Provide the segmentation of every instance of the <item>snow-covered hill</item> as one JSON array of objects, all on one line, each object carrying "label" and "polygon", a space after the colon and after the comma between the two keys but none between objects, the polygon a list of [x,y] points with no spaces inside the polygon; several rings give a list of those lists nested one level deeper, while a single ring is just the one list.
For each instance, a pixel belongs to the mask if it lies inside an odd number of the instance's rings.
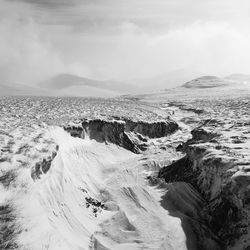
[{"label": "snow-covered hill", "polygon": [[231,85],[232,83],[228,80],[214,76],[203,76],[198,78],[197,78],[185,83],[182,87],[187,88],[210,88],[223,87]]},{"label": "snow-covered hill", "polygon": [[94,97],[113,97],[118,95],[132,93],[130,92],[134,89],[129,85],[128,84],[116,81],[111,81],[113,80],[107,81],[95,80],[74,75],[68,74],[62,74],[52,77],[52,78],[42,82],[39,85],[43,88],[49,90],[53,92],[59,96],[71,96]]}]

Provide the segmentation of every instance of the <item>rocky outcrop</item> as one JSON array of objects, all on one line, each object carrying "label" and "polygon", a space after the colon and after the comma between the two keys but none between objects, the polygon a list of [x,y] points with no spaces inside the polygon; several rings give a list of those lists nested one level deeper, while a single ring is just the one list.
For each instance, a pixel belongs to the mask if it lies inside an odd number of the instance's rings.
[{"label": "rocky outcrop", "polygon": [[51,166],[52,162],[56,156],[59,148],[58,146],[55,146],[55,149],[47,153],[47,155],[41,160],[35,163],[31,170],[31,176],[34,181],[41,178],[41,175],[46,174],[49,170]]},{"label": "rocky outcrop", "polygon": [[0,177],[0,183],[6,188],[7,188],[13,183],[16,178],[16,174],[14,170],[10,170],[4,173],[2,173],[2,175]]},{"label": "rocky outcrop", "polygon": [[18,249],[17,238],[21,231],[18,226],[16,220],[16,216],[13,210],[12,204],[8,203],[4,205],[0,205],[0,249],[4,250],[11,249]]},{"label": "rocky outcrop", "polygon": [[93,120],[85,120],[81,121],[81,123],[76,126],[75,125],[65,126],[64,129],[70,133],[74,137],[84,138],[88,137],[95,140],[99,142],[106,142],[106,143],[110,142],[116,144],[129,150],[135,153],[140,153],[140,144],[133,143],[131,138],[125,131],[125,122],[121,121],[115,121],[117,120],[110,121],[98,119]]},{"label": "rocky outcrop", "polygon": [[139,133],[144,136],[146,136],[150,138],[158,138],[170,135],[178,129],[178,124],[172,120],[164,121],[151,122],[139,121],[125,120],[126,125],[125,127],[126,131],[130,131],[134,132]]},{"label": "rocky outcrop", "polygon": [[88,135],[91,139],[94,139],[99,142],[110,142],[116,144],[129,150],[135,153],[139,153],[139,149],[136,144],[134,144],[130,137],[125,133],[125,123],[122,121],[107,121],[98,119],[96,120],[86,120],[82,122],[82,126],[85,131],[87,131]]},{"label": "rocky outcrop", "polygon": [[226,246],[231,246],[235,244],[237,238],[247,233],[247,229],[249,226],[248,220],[250,194],[249,190],[250,176],[245,169],[241,167],[239,159],[233,155],[228,154],[228,149],[218,143],[223,139],[221,134],[214,133],[210,128],[202,128],[200,127],[192,131],[193,138],[183,145],[178,147],[187,155],[181,159],[168,166],[162,168],[159,173],[159,178],[164,178],[166,182],[185,182],[191,184],[200,194],[205,199],[206,204],[203,208],[203,217],[211,230],[224,242]]},{"label": "rocky outcrop", "polygon": [[186,144],[191,144],[191,142],[197,143],[199,141],[204,142],[211,141],[213,138],[218,137],[218,134],[214,132],[204,128],[198,127],[191,131],[192,137],[192,139]]},{"label": "rocky outcrop", "polygon": [[72,136],[82,138],[89,137],[90,139],[94,139],[99,142],[110,142],[116,144],[129,150],[135,153],[139,153],[147,148],[147,140],[146,136],[150,138],[156,138],[165,136],[170,134],[176,131],[178,127],[177,123],[171,120],[164,122],[162,121],[150,123],[140,121],[136,122],[128,119],[121,120],[117,118],[117,120],[112,119],[108,120],[103,119],[83,120],[76,124],[70,124],[64,127],[65,130],[69,132]]},{"label": "rocky outcrop", "polygon": [[177,181],[169,183],[161,184],[161,188],[163,188],[164,193],[164,186],[167,191],[161,198],[161,203],[162,207],[166,209],[172,216],[180,218],[182,226],[186,236],[186,245],[188,250],[219,250],[224,248],[223,244],[217,236],[210,228],[206,218],[203,214],[203,209],[206,205],[206,202],[192,185],[186,182]]},{"label": "rocky outcrop", "polygon": [[199,115],[204,113],[205,111],[203,109],[195,107],[190,106],[186,104],[184,104],[180,102],[172,101],[173,102],[169,102],[168,105],[170,107],[177,107],[181,110],[188,111],[188,112],[192,112]]},{"label": "rocky outcrop", "polygon": [[192,162],[190,162],[189,158],[185,156],[186,157],[184,157],[168,166],[161,168],[159,172],[159,176],[160,178],[164,178],[165,181],[169,183],[178,182],[185,182],[190,184],[194,187],[197,188],[197,179],[198,175],[197,171],[195,172],[192,168]]}]

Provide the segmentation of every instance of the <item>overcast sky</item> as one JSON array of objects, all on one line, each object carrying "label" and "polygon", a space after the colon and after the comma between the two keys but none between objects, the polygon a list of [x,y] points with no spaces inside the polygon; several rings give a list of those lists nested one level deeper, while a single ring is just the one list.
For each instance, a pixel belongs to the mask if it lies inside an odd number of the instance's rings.
[{"label": "overcast sky", "polygon": [[70,73],[98,79],[119,79],[124,80],[132,78],[149,77],[169,71],[179,69],[187,69],[221,76],[233,73],[250,73],[250,0],[245,0],[0,0],[0,80],[2,81],[32,84],[59,73]]}]

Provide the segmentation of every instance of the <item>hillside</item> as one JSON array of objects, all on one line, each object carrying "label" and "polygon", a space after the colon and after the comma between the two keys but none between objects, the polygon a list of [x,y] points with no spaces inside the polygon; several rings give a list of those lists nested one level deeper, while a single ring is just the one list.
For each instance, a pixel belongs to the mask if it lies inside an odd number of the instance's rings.
[{"label": "hillside", "polygon": [[26,85],[22,84],[8,83],[0,83],[0,96],[17,96],[21,95],[34,96],[46,96],[50,95],[50,92],[45,90],[38,87],[33,87]]},{"label": "hillside", "polygon": [[158,91],[175,87],[180,85],[202,74],[201,72],[194,71],[190,69],[178,69],[180,70],[176,70],[168,71],[166,72],[152,77],[137,79],[130,80],[129,82],[134,83],[134,85],[138,87],[138,92],[142,93],[154,91]]},{"label": "hillside", "polygon": [[182,87],[187,88],[212,88],[228,86],[232,83],[229,80],[221,78],[214,76],[203,76],[198,78],[197,78],[187,82],[186,83],[182,85]]},{"label": "hillside", "polygon": [[109,81],[96,80],[78,76],[70,74],[60,74],[40,83],[39,85],[44,88],[52,91],[56,91],[57,95],[70,96],[82,96],[87,97],[85,96],[102,97],[111,97],[116,96],[122,94],[126,94],[130,92],[133,88],[129,85],[121,82],[109,80]]},{"label": "hillside", "polygon": [[225,79],[231,80],[233,81],[237,81],[243,83],[250,83],[250,75],[246,74],[232,74],[230,75],[225,77]]}]

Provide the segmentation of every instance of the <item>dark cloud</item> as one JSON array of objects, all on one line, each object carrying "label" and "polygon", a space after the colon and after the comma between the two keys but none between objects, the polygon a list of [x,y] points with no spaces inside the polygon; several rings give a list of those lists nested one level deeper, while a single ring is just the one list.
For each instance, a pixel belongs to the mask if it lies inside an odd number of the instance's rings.
[{"label": "dark cloud", "polygon": [[[33,13],[30,11],[30,16],[37,22],[44,25],[55,25],[68,27],[71,31],[83,33],[97,33],[110,35],[113,31],[119,33],[119,26],[127,22],[135,24],[145,32],[151,34],[163,33],[178,26],[186,26],[198,20],[206,20],[213,19],[215,15],[221,16],[220,10],[226,10],[225,0],[220,1],[222,7],[218,7],[214,0],[202,1],[197,1],[194,5],[193,0],[104,0],[10,0],[8,1],[29,4],[33,9]],[[231,10],[236,9],[229,5]]]},{"label": "dark cloud", "polygon": [[17,2],[21,2],[30,4],[45,8],[51,8],[55,9],[57,8],[68,7],[76,5],[81,1],[79,0],[8,0],[10,1]]}]

